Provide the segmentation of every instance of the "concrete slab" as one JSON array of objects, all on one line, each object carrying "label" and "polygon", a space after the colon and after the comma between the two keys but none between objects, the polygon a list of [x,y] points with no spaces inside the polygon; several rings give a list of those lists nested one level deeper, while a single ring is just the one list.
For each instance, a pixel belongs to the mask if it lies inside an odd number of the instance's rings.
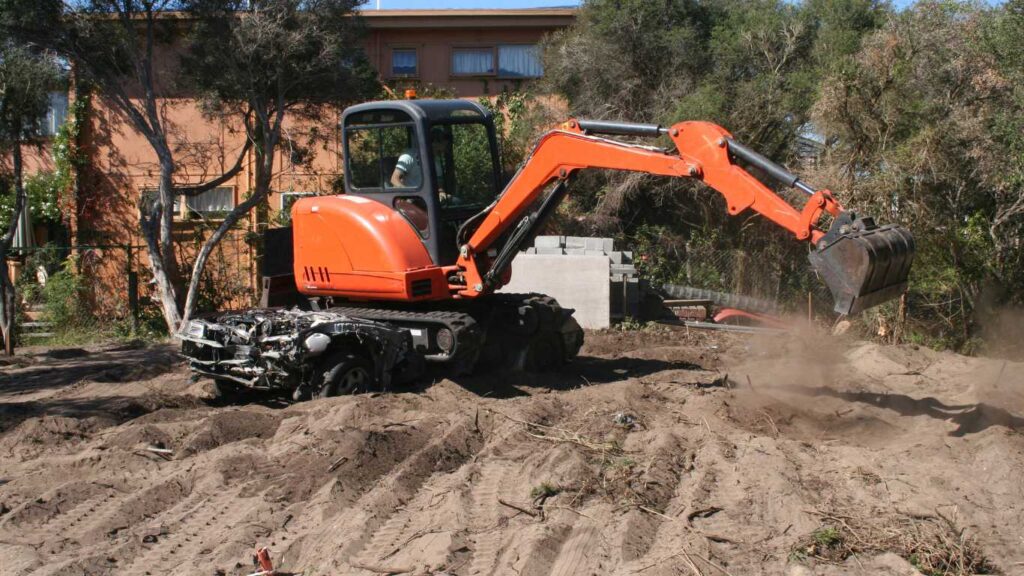
[{"label": "concrete slab", "polygon": [[576,310],[574,316],[582,327],[590,329],[610,327],[610,302],[609,257],[603,256],[527,254],[519,253],[512,262],[512,280],[501,292],[517,293],[532,292],[545,294],[555,298],[562,305]]}]

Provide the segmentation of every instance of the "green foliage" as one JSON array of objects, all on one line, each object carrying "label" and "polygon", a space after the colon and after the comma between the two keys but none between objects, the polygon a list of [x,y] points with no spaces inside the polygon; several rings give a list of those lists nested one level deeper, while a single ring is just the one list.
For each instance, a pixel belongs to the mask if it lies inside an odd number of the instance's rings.
[{"label": "green foliage", "polygon": [[557,485],[546,482],[544,482],[539,485],[532,487],[530,491],[530,495],[531,499],[535,500],[543,498],[553,497],[562,491],[561,487]]},{"label": "green foliage", "polygon": [[532,127],[529,122],[528,109],[531,95],[522,91],[515,91],[505,89],[495,99],[481,98],[478,102],[492,113],[496,131],[500,144],[500,156],[502,172],[506,177],[510,177],[524,160],[531,144]]},{"label": "green foliage", "polygon": [[79,91],[71,105],[68,114],[68,119],[59,129],[51,144],[51,150],[54,166],[54,171],[51,185],[54,192],[58,197],[71,189],[80,170],[86,168],[88,161],[88,155],[78,147],[78,142],[82,129],[88,122],[88,114],[90,109],[91,97],[87,91]]},{"label": "green foliage", "polygon": [[841,534],[837,528],[828,526],[817,529],[810,535],[815,543],[824,548],[829,548],[837,546],[842,542],[842,538]]},{"label": "green foliage", "polygon": [[55,332],[76,333],[91,330],[95,325],[95,319],[89,307],[88,279],[82,277],[77,268],[77,259],[67,258],[58,272],[50,276],[42,289],[45,314],[44,319],[52,325]]},{"label": "green foliage", "polygon": [[[883,24],[891,13],[885,3],[862,0],[825,0],[796,3],[770,1],[705,3],[683,0],[661,2],[596,0],[584,4],[576,26],[553,36],[546,44],[544,88],[565,96],[571,115],[629,121],[650,121],[667,124],[685,120],[709,120],[723,125],[742,141],[775,160],[794,165],[798,140],[806,130],[822,79],[830,72],[844,69],[865,35]],[[655,282],[687,283],[705,288],[738,291],[754,288],[763,296],[804,299],[809,276],[804,255],[788,234],[757,217],[743,221],[727,217],[721,197],[694,181],[633,174],[589,172],[576,179],[569,217],[562,217],[561,225],[571,224],[573,233],[614,235],[637,253],[637,266]],[[745,261],[731,256],[733,252],[749,254]],[[750,268],[766,276],[755,279]]]},{"label": "green foliage", "polygon": [[[975,351],[981,327],[979,314],[999,306],[1024,302],[1024,154],[1024,0],[1013,0],[995,8],[969,2],[920,2],[896,13],[888,2],[869,0],[820,0],[699,3],[694,1],[591,0],[583,5],[576,25],[553,36],[545,45],[546,88],[563,96],[573,116],[667,123],[692,119],[715,121],[762,154],[788,165],[806,181],[835,191],[845,206],[883,222],[902,223],[915,233],[918,248],[904,317],[898,318],[895,305],[870,312],[868,320],[880,327],[908,323],[897,332],[936,345]],[[637,267],[655,282],[687,283],[707,288],[764,295],[794,302],[821,286],[807,270],[804,250],[788,235],[757,217],[744,220],[726,218],[720,198],[695,183],[633,174],[581,174],[568,213],[562,213],[563,232],[613,234],[637,253]],[[807,133],[825,143],[815,158],[797,154]],[[751,282],[753,268],[766,269],[771,282]]]},{"label": "green foliage", "polygon": [[[24,183],[28,204],[28,209],[33,223],[60,222],[62,217],[59,201],[62,190],[59,180],[54,172],[46,171],[41,171],[27,177]],[[15,197],[13,189],[9,189],[6,194],[0,195],[0,228],[6,229],[10,222],[14,211]]]},{"label": "green foliage", "polygon": [[362,21],[353,13],[359,2],[355,0],[319,0],[315,2],[296,0],[185,0],[182,8],[197,17],[188,51],[183,58],[183,78],[202,92],[208,109],[243,105],[242,109],[273,108],[272,102],[280,101],[295,114],[318,114],[317,106],[343,104],[359,100],[377,91],[376,76],[360,44],[363,34]]},{"label": "green foliage", "polygon": [[1012,5],[991,10],[966,2],[922,2],[892,18],[883,28],[866,37],[860,50],[843,68],[826,77],[814,113],[815,124],[832,144],[821,167],[821,182],[846,194],[845,204],[876,215],[880,220],[901,222],[914,232],[918,249],[911,278],[909,320],[931,345],[952,346],[968,353],[977,350],[978,308],[1020,303],[1024,297],[1024,264],[1018,244],[1024,225],[1024,111],[1020,79],[1022,43],[1017,33],[1023,30]]},{"label": "green foliage", "polygon": [[656,321],[642,321],[630,316],[626,316],[622,321],[615,325],[615,329],[622,332],[648,332],[652,333],[669,331],[666,326]]}]

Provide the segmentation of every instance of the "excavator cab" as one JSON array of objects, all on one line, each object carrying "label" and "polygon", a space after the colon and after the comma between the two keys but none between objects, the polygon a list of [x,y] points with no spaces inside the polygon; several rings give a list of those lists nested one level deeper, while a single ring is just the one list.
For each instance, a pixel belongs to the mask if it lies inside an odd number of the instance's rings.
[{"label": "excavator cab", "polygon": [[437,266],[453,265],[457,258],[456,234],[460,225],[492,202],[499,191],[500,169],[496,134],[491,113],[476,103],[462,100],[405,100],[369,103],[348,108],[343,117],[345,172],[345,189],[347,194],[366,197],[389,206],[404,217],[415,231]]}]

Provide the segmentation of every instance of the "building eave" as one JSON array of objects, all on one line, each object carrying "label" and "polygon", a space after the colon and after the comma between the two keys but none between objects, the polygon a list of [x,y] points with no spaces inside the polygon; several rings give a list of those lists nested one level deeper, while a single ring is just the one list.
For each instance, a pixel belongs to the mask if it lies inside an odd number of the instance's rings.
[{"label": "building eave", "polygon": [[369,29],[436,28],[495,28],[544,27],[559,28],[571,25],[576,18],[577,8],[538,8],[536,9],[482,9],[464,10],[460,9],[408,10],[362,10],[359,13]]}]

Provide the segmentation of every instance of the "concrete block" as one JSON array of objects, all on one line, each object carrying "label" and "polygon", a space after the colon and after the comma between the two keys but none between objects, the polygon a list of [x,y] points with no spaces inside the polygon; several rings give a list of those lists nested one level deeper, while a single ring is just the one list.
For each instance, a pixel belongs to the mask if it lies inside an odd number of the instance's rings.
[{"label": "concrete block", "polygon": [[539,248],[559,248],[563,246],[563,237],[559,236],[536,236],[534,243],[534,247]]},{"label": "concrete block", "polygon": [[582,255],[586,255],[587,250],[580,248],[566,248],[563,252],[567,255],[572,255],[577,256]]},{"label": "concrete block", "polygon": [[611,265],[610,272],[614,274],[635,275],[637,272],[636,268],[630,264],[623,264],[621,265],[615,264]]},{"label": "concrete block", "polygon": [[614,251],[607,253],[610,259],[612,264],[619,264],[630,263],[628,262],[624,262],[624,257],[623,252],[619,251]]},{"label": "concrete block", "polygon": [[635,277],[625,279],[624,285],[625,307],[627,315],[633,317],[640,317],[640,289],[639,280]]},{"label": "concrete block", "polygon": [[599,250],[587,249],[584,251],[585,255],[604,256],[608,257],[607,256],[607,255],[603,250]]},{"label": "concrete block", "polygon": [[614,239],[610,238],[603,238],[603,249],[605,253],[613,252],[614,248]]},{"label": "concrete block", "polygon": [[631,251],[622,251],[622,264],[632,264],[634,261],[634,253]]},{"label": "concrete block", "polygon": [[569,236],[565,238],[564,246],[567,248],[571,248],[586,249],[586,238],[580,237],[575,237]]},{"label": "concrete block", "polygon": [[603,251],[604,243],[604,238],[588,237],[584,238],[585,248],[588,250],[599,251]]},{"label": "concrete block", "polygon": [[524,253],[532,254],[536,254],[537,253],[537,249],[534,247],[529,247],[531,248],[526,248],[524,251]]},{"label": "concrete block", "polygon": [[574,316],[581,326],[589,329],[604,328],[610,326],[610,300],[609,261],[607,256],[524,254],[520,253],[513,261],[511,282],[502,288],[500,292],[515,293],[536,292],[552,296],[562,305],[576,310]]},{"label": "concrete block", "polygon": [[546,255],[562,255],[566,252],[560,247],[553,247],[547,248],[538,247],[536,250],[537,254]]}]

